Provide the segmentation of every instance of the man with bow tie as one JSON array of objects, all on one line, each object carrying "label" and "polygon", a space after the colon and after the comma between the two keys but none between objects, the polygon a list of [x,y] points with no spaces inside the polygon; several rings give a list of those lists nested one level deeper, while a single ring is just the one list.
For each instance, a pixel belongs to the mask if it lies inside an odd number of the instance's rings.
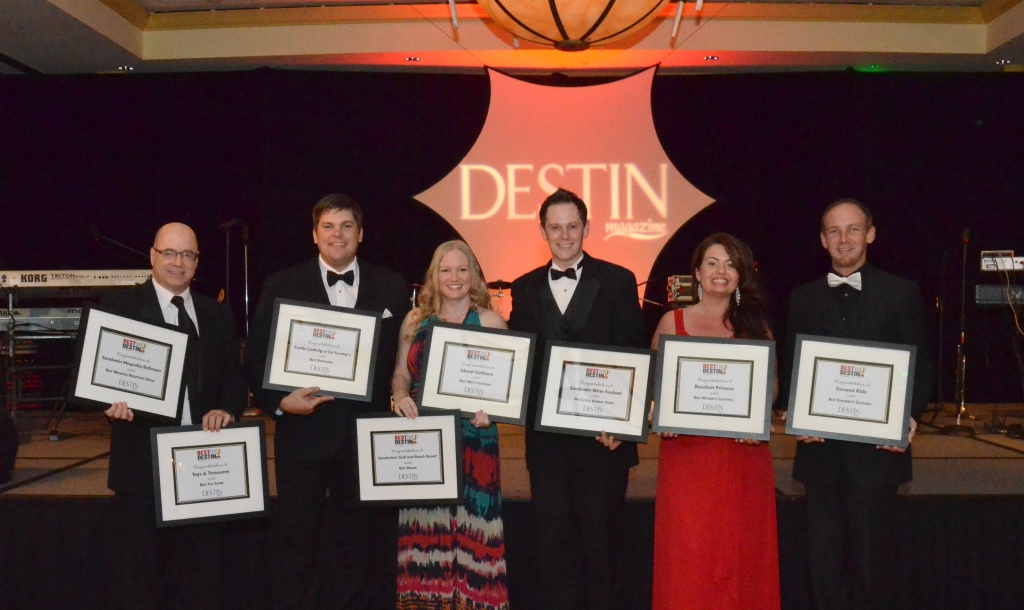
[{"label": "man with bow tie", "polygon": [[[806,487],[810,581],[815,606],[818,610],[877,609],[892,607],[896,593],[894,548],[898,485],[912,480],[910,448],[882,447],[861,443],[800,437],[792,476]],[[841,199],[828,206],[822,215],[820,241],[831,257],[832,271],[824,277],[795,289],[791,295],[787,328],[788,357],[782,379],[789,381],[797,333],[847,339],[917,345],[917,351],[909,440],[913,442],[918,419],[927,406],[934,378],[919,288],[915,282],[883,272],[867,262],[867,248],[877,236],[869,208],[855,199]],[[845,568],[847,555],[854,570],[849,574]]]},{"label": "man with bow tie", "polygon": [[[246,367],[251,388],[261,408],[276,419],[275,464],[279,508],[276,529],[279,560],[275,568],[274,608],[326,608],[363,609],[394,608],[396,580],[397,513],[395,509],[359,506],[356,465],[354,458],[354,416],[370,411],[390,411],[390,382],[395,362],[400,324],[411,307],[404,278],[394,272],[368,263],[355,255],[363,237],[363,212],[359,205],[346,195],[334,194],[322,198],[313,209],[313,241],[319,252],[318,258],[267,277],[254,318],[247,350]],[[262,389],[274,306],[279,298],[378,312],[383,316],[374,372],[372,403],[319,396],[317,387],[300,388],[290,393]]]},{"label": "man with bow tie", "polygon": [[[614,607],[621,521],[630,468],[638,463],[637,445],[604,435],[594,438],[533,431],[543,366],[534,366],[526,429],[526,459],[529,472],[536,544],[534,607],[545,610],[606,609]],[[544,355],[547,341],[569,341],[620,347],[645,347],[644,323],[638,301],[635,275],[627,269],[589,256],[581,249],[590,229],[585,202],[567,190],[559,189],[545,200],[539,210],[541,236],[549,245],[551,261],[513,281],[509,328],[538,334],[537,355]]]}]

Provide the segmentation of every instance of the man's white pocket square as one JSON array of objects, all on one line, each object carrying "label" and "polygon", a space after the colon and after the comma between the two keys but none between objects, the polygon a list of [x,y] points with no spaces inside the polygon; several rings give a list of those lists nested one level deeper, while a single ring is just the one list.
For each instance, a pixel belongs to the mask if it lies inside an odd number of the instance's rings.
[{"label": "man's white pocket square", "polygon": [[384,318],[384,319],[393,317],[393,315],[386,307],[384,311],[383,310],[382,318]]}]

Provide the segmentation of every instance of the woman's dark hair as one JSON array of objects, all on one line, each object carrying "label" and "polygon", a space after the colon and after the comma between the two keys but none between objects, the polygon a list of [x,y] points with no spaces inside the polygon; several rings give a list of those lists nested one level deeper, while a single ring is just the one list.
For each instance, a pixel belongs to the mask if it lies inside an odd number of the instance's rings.
[{"label": "woman's dark hair", "polygon": [[695,278],[709,248],[714,245],[721,245],[726,251],[739,275],[740,304],[736,303],[735,294],[730,300],[725,315],[737,338],[768,340],[770,330],[766,310],[766,297],[760,285],[752,252],[744,242],[727,233],[715,233],[704,239],[695,250],[692,262],[692,267]]}]

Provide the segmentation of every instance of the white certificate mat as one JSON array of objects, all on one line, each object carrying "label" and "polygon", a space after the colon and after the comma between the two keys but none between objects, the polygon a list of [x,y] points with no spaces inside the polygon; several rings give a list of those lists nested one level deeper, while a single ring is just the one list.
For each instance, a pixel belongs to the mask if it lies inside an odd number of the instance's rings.
[{"label": "white certificate mat", "polygon": [[288,391],[303,387],[320,387],[320,394],[369,402],[372,398],[372,385],[382,314],[371,312],[282,299],[277,299],[275,306],[263,384],[264,388]]},{"label": "white certificate mat", "polygon": [[525,421],[526,404],[532,372],[535,340],[534,334],[442,323],[430,325],[425,345],[425,369],[417,403],[420,408],[458,409],[466,417],[472,417],[477,411],[484,410],[492,421],[523,425]]},{"label": "white certificate mat", "polygon": [[647,442],[647,407],[650,403],[650,384],[654,362],[654,352],[643,349],[617,348],[560,342],[549,342],[543,371],[535,429],[539,431],[591,436],[598,436],[603,431],[619,440]]},{"label": "white certificate mat", "polygon": [[150,324],[111,314],[95,308],[83,310],[74,382],[71,387],[71,400],[105,407],[115,402],[125,401],[134,412],[162,417],[173,420],[179,417],[182,395],[183,375],[188,336],[169,327]]},{"label": "white certificate mat", "polygon": [[776,365],[775,343],[766,341],[661,335],[659,345],[652,431],[683,434],[763,440],[770,439],[770,423]]},{"label": "white certificate mat", "polygon": [[903,447],[907,446],[916,352],[916,346],[873,342],[850,341],[833,338],[797,335],[787,429],[790,434]]},{"label": "white certificate mat", "polygon": [[194,523],[255,517],[268,514],[268,493],[263,422],[231,424],[217,432],[204,432],[201,426],[151,428],[157,527],[164,527]]},{"label": "white certificate mat", "polygon": [[355,429],[360,501],[368,503],[395,505],[431,505],[460,504],[463,499],[463,473],[461,439],[461,413],[451,411],[433,411],[413,419],[402,418],[390,413],[375,413],[357,417]]}]

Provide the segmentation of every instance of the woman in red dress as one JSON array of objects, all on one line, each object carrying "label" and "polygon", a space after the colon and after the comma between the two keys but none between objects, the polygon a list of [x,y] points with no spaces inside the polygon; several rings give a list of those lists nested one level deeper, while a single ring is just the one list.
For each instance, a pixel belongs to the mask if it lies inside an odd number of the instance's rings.
[{"label": "woman in red dress", "polygon": [[[779,610],[780,600],[774,472],[768,445],[755,440],[664,434],[661,439],[656,499],[653,594],[653,610]],[[660,334],[727,338],[772,339],[765,312],[765,299],[758,282],[751,251],[743,242],[728,234],[716,233],[705,239],[696,249],[691,267],[698,286],[698,302],[688,308],[668,312],[661,320],[652,341],[652,348],[657,350]]]}]

